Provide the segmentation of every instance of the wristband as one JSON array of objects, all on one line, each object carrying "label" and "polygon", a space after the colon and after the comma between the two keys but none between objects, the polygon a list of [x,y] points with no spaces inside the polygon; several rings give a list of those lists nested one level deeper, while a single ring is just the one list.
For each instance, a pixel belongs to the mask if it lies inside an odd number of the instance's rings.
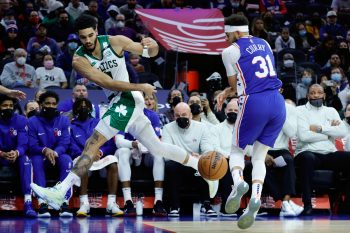
[{"label": "wristband", "polygon": [[144,45],[142,55],[141,56],[146,58],[150,58],[149,51],[148,53],[148,48],[149,47],[145,46]]}]

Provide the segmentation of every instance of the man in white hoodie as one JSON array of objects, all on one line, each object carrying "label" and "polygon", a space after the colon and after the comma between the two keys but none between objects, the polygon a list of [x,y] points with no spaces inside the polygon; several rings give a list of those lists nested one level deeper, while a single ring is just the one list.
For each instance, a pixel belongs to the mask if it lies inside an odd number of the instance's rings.
[{"label": "man in white hoodie", "polygon": [[[311,195],[313,184],[314,169],[328,169],[336,171],[348,171],[350,162],[350,152],[337,151],[335,144],[335,138],[341,138],[347,135],[347,130],[337,111],[332,107],[327,107],[323,105],[325,95],[323,87],[317,83],[310,86],[308,93],[308,104],[297,107],[297,134],[298,140],[296,152],[295,162],[298,167],[300,167],[302,188],[302,198],[304,205],[304,215],[312,215]],[[349,193],[350,195],[349,185],[346,185],[346,205],[350,206]]]},{"label": "man in white hoodie", "polygon": [[70,16],[71,16],[73,21],[75,21],[84,11],[88,10],[88,6],[87,6],[82,2],[79,1],[81,0],[71,0],[71,1],[65,9]]}]

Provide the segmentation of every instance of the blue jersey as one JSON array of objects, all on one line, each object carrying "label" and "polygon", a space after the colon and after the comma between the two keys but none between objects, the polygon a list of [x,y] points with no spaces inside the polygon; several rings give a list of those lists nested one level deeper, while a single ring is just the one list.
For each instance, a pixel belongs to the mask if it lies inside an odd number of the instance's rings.
[{"label": "blue jersey", "polygon": [[[231,46],[224,50],[223,55],[224,60],[225,52],[226,49],[226,56],[231,56],[230,65],[234,66],[231,74],[228,70],[228,76],[237,75],[237,92],[239,96],[244,95],[248,95],[256,93],[259,93],[270,90],[277,90],[282,86],[282,82],[278,79],[274,59],[273,53],[269,45],[265,40],[251,36],[247,36],[241,38],[231,45]],[[226,70],[228,67],[225,63]]]}]

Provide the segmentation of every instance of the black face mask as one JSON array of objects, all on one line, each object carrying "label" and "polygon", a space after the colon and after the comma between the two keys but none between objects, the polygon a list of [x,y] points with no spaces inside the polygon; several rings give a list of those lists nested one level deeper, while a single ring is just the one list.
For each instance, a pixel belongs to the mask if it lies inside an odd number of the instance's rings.
[{"label": "black face mask", "polygon": [[172,100],[171,106],[174,107],[179,103],[181,102],[181,98],[179,96],[175,96]]},{"label": "black face mask", "polygon": [[346,121],[350,126],[350,117],[346,117]]},{"label": "black face mask", "polygon": [[228,114],[227,112],[227,120],[230,124],[234,124],[237,118],[237,113],[233,112],[229,112]]},{"label": "black face mask", "polygon": [[39,111],[34,109],[34,110],[28,112],[27,114],[27,118],[34,117],[32,116],[37,116],[39,113]]},{"label": "black face mask", "polygon": [[183,117],[178,117],[176,121],[179,127],[183,129],[187,128],[189,125],[189,118]]},{"label": "black face mask", "polygon": [[201,106],[198,104],[195,103],[190,105],[191,112],[193,115],[197,115],[200,114]]},{"label": "black face mask", "polygon": [[322,98],[320,99],[310,99],[309,101],[312,106],[317,107],[321,107],[323,104],[323,99]]},{"label": "black face mask", "polygon": [[0,111],[0,117],[5,120],[6,120],[10,119],[13,115],[14,111],[13,109],[3,109],[1,110]]},{"label": "black face mask", "polygon": [[91,111],[87,108],[82,108],[78,111],[77,118],[80,121],[86,121],[88,117],[92,116],[91,115]]},{"label": "black face mask", "polygon": [[128,3],[128,8],[131,9],[135,9],[136,5],[134,4],[132,4]]},{"label": "black face mask", "polygon": [[49,119],[51,119],[59,115],[59,110],[58,112],[57,108],[47,107],[43,107],[40,114],[41,114],[42,117]]}]

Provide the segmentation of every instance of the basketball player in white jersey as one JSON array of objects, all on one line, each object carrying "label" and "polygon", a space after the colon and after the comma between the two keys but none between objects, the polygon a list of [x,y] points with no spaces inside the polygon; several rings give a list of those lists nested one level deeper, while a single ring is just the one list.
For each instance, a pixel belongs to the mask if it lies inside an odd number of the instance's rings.
[{"label": "basketball player in white jersey", "polygon": [[[75,28],[82,44],[75,53],[72,65],[75,70],[91,81],[102,87],[110,102],[108,109],[101,119],[92,135],[87,141],[81,156],[64,181],[51,188],[44,188],[32,183],[31,186],[36,195],[45,200],[54,209],[58,210],[64,200],[65,193],[74,185],[80,186],[80,177],[87,173],[93,162],[93,159],[102,145],[120,131],[129,132],[148,149],[151,154],[161,156],[178,162],[198,170],[198,158],[187,153],[184,149],[170,144],[162,143],[154,132],[149,120],[143,113],[144,103],[142,92],[147,96],[155,92],[155,87],[148,84],[137,84],[129,83],[129,77],[126,68],[124,53],[126,51],[146,57],[152,57],[157,55],[158,51],[158,44],[152,38],[145,38],[139,43],[134,42],[128,38],[123,36],[110,36],[106,35],[100,36],[97,35],[97,23],[95,18],[91,16],[83,14],[75,21]],[[215,196],[218,186],[218,181],[208,181],[211,198]]]}]

